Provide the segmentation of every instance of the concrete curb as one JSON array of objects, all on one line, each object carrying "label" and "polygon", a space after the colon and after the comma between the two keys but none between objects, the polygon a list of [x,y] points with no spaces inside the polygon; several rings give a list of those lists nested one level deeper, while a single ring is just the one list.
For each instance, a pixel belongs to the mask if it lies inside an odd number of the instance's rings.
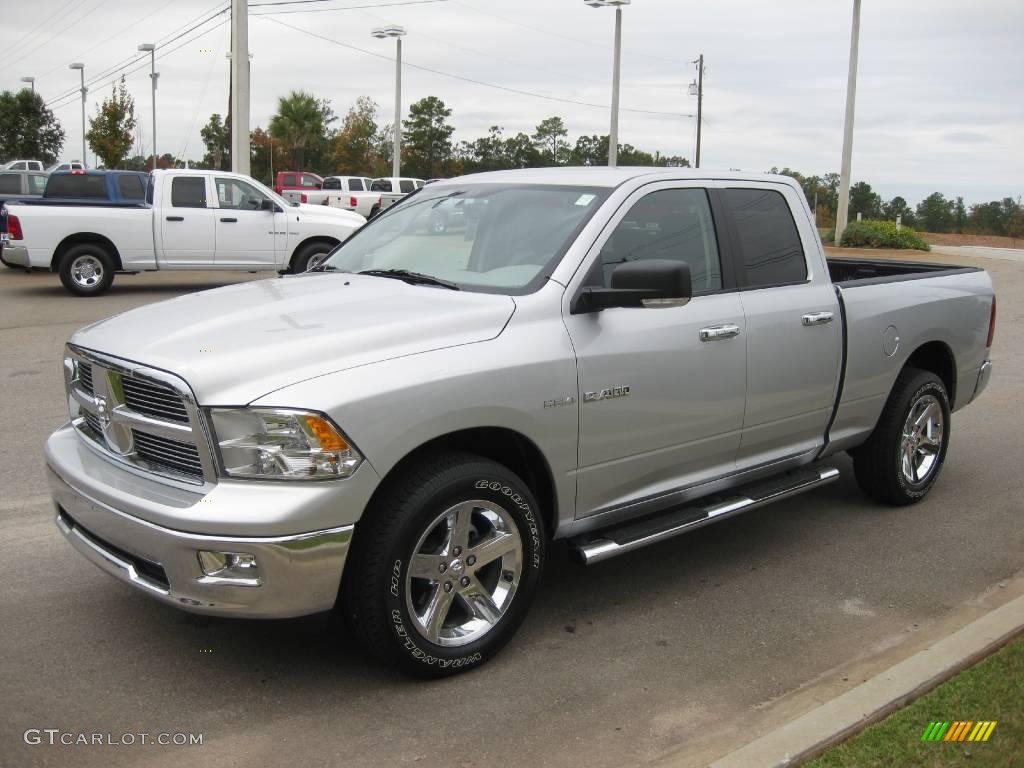
[{"label": "concrete curb", "polygon": [[712,763],[710,768],[771,768],[796,765],[815,757],[836,744],[910,703],[957,673],[981,660],[1024,631],[1024,596],[1015,599],[842,695]]}]

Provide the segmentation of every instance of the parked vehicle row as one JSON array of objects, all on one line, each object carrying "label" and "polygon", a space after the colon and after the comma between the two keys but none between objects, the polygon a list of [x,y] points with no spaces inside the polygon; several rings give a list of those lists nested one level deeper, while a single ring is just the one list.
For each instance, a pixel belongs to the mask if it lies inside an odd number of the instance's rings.
[{"label": "parked vehicle row", "polygon": [[363,177],[329,176],[324,179],[320,190],[306,190],[286,189],[282,195],[288,201],[301,203],[325,205],[356,212],[368,219],[379,211],[381,206],[381,194],[368,192],[372,183],[371,178]]},{"label": "parked vehicle row", "polygon": [[60,170],[85,170],[85,164],[79,161],[63,162],[54,163],[49,166],[44,168],[42,161],[36,160],[12,160],[0,165],[0,170],[19,170],[34,171],[50,173]]},{"label": "parked vehicle row", "polygon": [[[433,183],[360,229],[312,273],[236,285],[134,309],[76,332],[65,349],[64,372],[71,421],[49,437],[45,451],[58,528],[77,552],[122,582],[173,607],[206,614],[270,618],[336,610],[371,652],[411,674],[438,677],[480,666],[506,645],[528,614],[553,540],[563,539],[584,564],[598,562],[833,482],[840,472],[828,459],[849,451],[856,481],[870,498],[898,507],[920,501],[938,480],[951,438],[951,414],[979,398],[989,381],[996,306],[990,277],[982,269],[863,259],[826,259],[804,193],[791,177],[666,169],[553,168],[483,174]],[[160,196],[203,208],[224,174],[198,178],[181,172],[157,177],[159,223],[193,208],[165,208]],[[202,223],[190,218],[162,247],[198,247]],[[448,213],[449,233],[437,238],[431,226],[437,212]]]},{"label": "parked vehicle row", "polygon": [[[108,290],[116,273],[164,270],[190,270],[303,271],[315,265],[366,221],[362,216],[334,208],[289,203],[249,177],[225,172],[177,170],[159,170],[150,175],[127,172],[79,171],[53,175],[43,199],[7,203],[0,218],[4,241],[3,260],[10,265],[56,271],[67,290],[78,296],[94,296]],[[50,191],[64,191],[63,180],[59,186],[53,183],[66,177],[69,185],[84,184],[95,189],[95,199],[47,199]],[[127,198],[128,191],[135,195],[141,188],[144,198]],[[149,182],[143,187],[139,175]]]}]

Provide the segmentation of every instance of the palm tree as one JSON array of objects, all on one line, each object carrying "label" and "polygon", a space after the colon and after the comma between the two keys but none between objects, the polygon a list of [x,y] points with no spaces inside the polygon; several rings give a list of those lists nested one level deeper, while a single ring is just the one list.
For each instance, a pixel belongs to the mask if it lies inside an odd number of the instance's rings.
[{"label": "palm tree", "polygon": [[327,101],[322,102],[309,93],[302,91],[293,91],[287,96],[279,98],[278,110],[269,123],[269,131],[272,137],[290,147],[295,171],[302,171],[305,150],[308,144],[324,135],[328,123],[335,119]]}]

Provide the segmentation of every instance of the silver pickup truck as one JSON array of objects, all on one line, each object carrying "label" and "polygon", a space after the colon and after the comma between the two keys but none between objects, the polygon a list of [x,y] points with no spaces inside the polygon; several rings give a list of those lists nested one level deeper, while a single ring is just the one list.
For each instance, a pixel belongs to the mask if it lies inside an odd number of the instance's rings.
[{"label": "silver pickup truck", "polygon": [[[828,483],[839,474],[828,458],[849,451],[858,483],[873,501],[902,506],[921,500],[938,479],[951,436],[951,414],[979,397],[988,381],[996,299],[983,270],[891,261],[826,259],[802,193],[790,178],[662,169],[555,168],[484,174],[434,183],[374,220],[337,248],[316,271],[202,292],[135,309],[77,331],[63,358],[71,421],[50,437],[45,450],[59,528],[80,554],[125,583],[179,609],[226,616],[283,617],[335,610],[373,653],[415,675],[442,676],[486,662],[512,637],[534,599],[551,540],[564,539],[584,563],[595,563]],[[467,211],[440,235],[429,226],[432,216],[458,206]]]}]

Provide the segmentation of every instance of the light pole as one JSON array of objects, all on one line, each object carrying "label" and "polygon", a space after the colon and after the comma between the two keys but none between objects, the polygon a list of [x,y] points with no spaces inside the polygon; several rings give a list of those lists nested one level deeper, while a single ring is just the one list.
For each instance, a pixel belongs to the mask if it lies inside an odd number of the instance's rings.
[{"label": "light pole", "polygon": [[85,127],[86,121],[86,96],[88,90],[84,83],[84,63],[76,62],[69,65],[69,69],[80,71],[82,104],[81,109],[82,143],[82,161],[84,167],[86,164],[86,131]]},{"label": "light pole", "polygon": [[150,75],[152,83],[152,120],[153,166],[152,170],[156,170],[158,157],[157,153],[156,138],[156,99],[157,79],[159,76],[155,69],[155,53],[156,45],[147,43],[138,46],[138,51],[148,51],[151,55],[151,73]]},{"label": "light pole", "polygon": [[250,175],[250,65],[249,60],[247,0],[231,0],[232,43],[231,74],[231,155],[232,171],[246,176]]},{"label": "light pole", "polygon": [[35,77],[28,76],[20,78],[21,82],[28,83],[31,85],[31,90],[33,94],[35,93],[34,89],[34,85]]},{"label": "light pole", "polygon": [[838,204],[836,215],[836,223],[834,245],[840,245],[843,233],[847,225],[852,158],[852,150],[858,59],[861,0],[854,0],[853,18],[852,25],[844,135]]},{"label": "light pole", "polygon": [[696,95],[698,99],[697,126],[695,158],[695,168],[700,168],[701,150],[702,114],[703,83],[704,63],[704,58],[702,53],[693,63],[698,65],[698,78],[696,82],[691,83],[689,90],[691,96]]},{"label": "light pole", "polygon": [[621,40],[622,14],[622,6],[630,4],[632,0],[583,0],[588,6],[598,8],[610,6],[615,8],[616,13],[614,45],[612,91],[611,116],[609,139],[609,167],[615,167],[617,162],[618,124],[620,80]]},{"label": "light pole", "polygon": [[396,178],[400,176],[401,152],[401,75],[402,37],[407,34],[405,28],[397,25],[374,28],[370,34],[377,39],[395,38],[396,42],[396,71],[395,104],[393,162],[393,174]]}]

